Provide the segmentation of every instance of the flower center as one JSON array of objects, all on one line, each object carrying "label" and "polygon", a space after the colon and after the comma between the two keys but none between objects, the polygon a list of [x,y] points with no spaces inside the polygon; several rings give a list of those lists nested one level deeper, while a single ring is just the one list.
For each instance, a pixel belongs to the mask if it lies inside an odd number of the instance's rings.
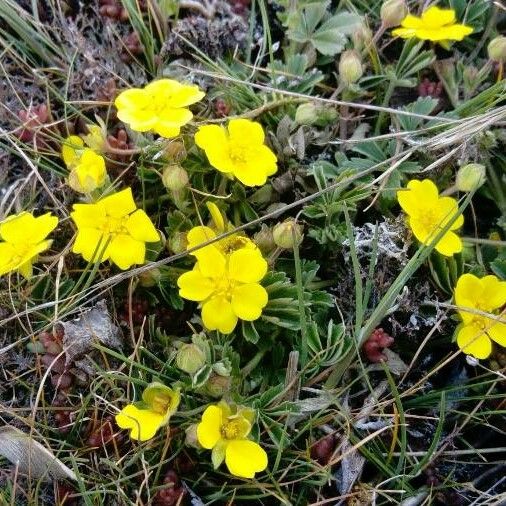
[{"label": "flower center", "polygon": [[126,223],[128,219],[128,216],[117,218],[108,216],[98,228],[101,230],[104,235],[109,235],[113,237],[119,234],[127,234],[128,236],[128,231],[126,227]]},{"label": "flower center", "polygon": [[232,296],[232,293],[235,287],[236,283],[235,281],[228,278],[225,276],[220,279],[216,280],[215,287],[215,291],[214,296],[220,296],[228,300],[230,300]]},{"label": "flower center", "polygon": [[231,160],[234,164],[242,164],[247,162],[248,156],[248,150],[249,152],[248,146],[238,143],[231,143],[229,150],[229,156]]},{"label": "flower center", "polygon": [[240,420],[231,420],[222,425],[221,430],[221,434],[223,438],[229,440],[238,438],[240,435]]},{"label": "flower center", "polygon": [[156,395],[151,402],[151,410],[159,414],[165,415],[170,408],[171,403],[171,399],[169,397],[162,395]]}]

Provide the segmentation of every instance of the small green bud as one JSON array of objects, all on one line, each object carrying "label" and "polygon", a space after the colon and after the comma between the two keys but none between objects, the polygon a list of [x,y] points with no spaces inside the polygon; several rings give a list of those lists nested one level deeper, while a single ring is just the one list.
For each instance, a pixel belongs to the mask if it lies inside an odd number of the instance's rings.
[{"label": "small green bud", "polygon": [[342,53],[340,59],[338,68],[340,77],[343,83],[347,86],[355,83],[362,77],[363,73],[362,62],[358,51],[354,50],[347,50]]},{"label": "small green bud", "polygon": [[230,364],[226,364],[222,361],[221,361],[214,364],[213,364],[212,368],[215,373],[221,376],[225,376],[226,377],[230,376],[231,372],[231,368]]},{"label": "small green bud", "polygon": [[301,244],[303,237],[302,230],[302,226],[297,223],[293,219],[289,219],[285,221],[274,226],[273,232],[273,236],[274,242],[279,248],[289,249],[293,248],[294,244]]},{"label": "small green bud", "polygon": [[311,125],[317,122],[318,117],[317,106],[313,103],[309,102],[305,103],[299,105],[296,111],[295,116],[295,121],[300,125]]},{"label": "small green bud", "polygon": [[267,254],[274,250],[276,246],[274,239],[272,230],[266,225],[262,224],[261,230],[254,235],[253,240],[263,254]]},{"label": "small green bud", "polygon": [[173,162],[180,162],[186,157],[186,153],[184,145],[181,141],[171,141],[165,148],[164,153],[167,159]]},{"label": "small green bud", "polygon": [[486,177],[486,169],[484,165],[474,163],[470,163],[460,168],[457,173],[456,182],[456,186],[459,191],[468,192],[477,189],[485,183]]},{"label": "small green bud", "polygon": [[189,179],[188,174],[185,169],[175,163],[164,168],[162,175],[162,180],[163,184],[167,189],[175,192],[179,192],[188,185]]},{"label": "small green bud", "polygon": [[496,37],[489,42],[488,47],[488,55],[490,59],[497,62],[501,62],[506,63],[506,36],[501,36]]},{"label": "small green bud", "polygon": [[385,28],[389,28],[400,25],[409,12],[405,0],[386,0],[382,5],[380,11],[380,16],[382,23]]},{"label": "small green bud", "polygon": [[204,353],[197,345],[193,344],[184,344],[178,351],[176,357],[176,364],[178,368],[185,372],[189,374],[193,374],[199,370],[206,362],[206,358]]},{"label": "small green bud", "polygon": [[147,271],[145,271],[139,274],[139,282],[141,286],[145,288],[149,288],[157,285],[159,282],[162,276],[160,269],[154,268]]},{"label": "small green bud", "polygon": [[186,236],[186,233],[182,232],[176,232],[166,241],[166,246],[169,252],[176,254],[183,253],[187,248],[188,244]]}]

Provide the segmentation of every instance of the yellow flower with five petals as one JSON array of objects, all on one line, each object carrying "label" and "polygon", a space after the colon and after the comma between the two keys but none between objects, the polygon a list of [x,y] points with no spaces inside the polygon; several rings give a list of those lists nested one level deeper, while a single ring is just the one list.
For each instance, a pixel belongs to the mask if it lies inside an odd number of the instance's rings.
[{"label": "yellow flower with five petals", "polygon": [[226,127],[215,125],[207,125],[201,126],[195,135],[195,143],[205,151],[210,164],[220,172],[236,177],[240,182],[247,186],[257,186],[266,184],[267,177],[277,172],[277,158],[270,148],[264,144],[265,138],[264,132],[260,123],[245,119],[231,119]]},{"label": "yellow flower with five petals", "polygon": [[473,32],[473,28],[463,24],[456,23],[456,17],[454,9],[442,9],[436,6],[431,6],[422,13],[421,17],[419,17],[409,14],[402,20],[400,28],[393,30],[392,35],[407,39],[410,38],[415,38],[437,42],[444,43],[451,40],[460,41],[466,36]]},{"label": "yellow flower with five petals", "polygon": [[249,439],[255,416],[254,410],[236,405],[229,405],[223,401],[215,405],[208,406],[204,412],[201,421],[197,426],[197,440],[203,448],[212,450],[212,461],[216,470],[224,460],[230,473],[235,476],[246,478],[254,478],[255,473],[265,470],[268,464],[268,458],[266,453],[259,444]]},{"label": "yellow flower with five petals", "polygon": [[216,248],[208,248],[198,256],[198,261],[192,270],[184,273],[179,277],[177,282],[180,296],[185,299],[200,302],[202,306],[202,319],[206,328],[210,330],[218,330],[225,334],[231,333],[235,328],[239,319],[253,321],[259,318],[268,301],[267,291],[259,283],[267,271],[267,263],[258,249],[250,249],[244,248],[234,251],[229,255],[225,255]]},{"label": "yellow flower with five petals", "polygon": [[58,218],[48,213],[38,217],[34,217],[32,213],[27,212],[23,212],[19,214],[10,216],[0,223],[0,276],[7,273],[17,271],[24,277],[28,279],[33,275],[33,264],[40,253],[46,250],[51,246],[52,240],[46,239],[49,233],[55,229],[58,223]]},{"label": "yellow flower with five petals", "polygon": [[148,216],[142,209],[138,209],[133,199],[131,188],[126,189],[103,198],[94,203],[86,204],[74,204],[71,216],[78,229],[77,237],[71,251],[82,255],[86,261],[104,261],[109,260],[124,270],[135,264],[143,264],[145,260],[146,243],[160,241],[159,234]]},{"label": "yellow flower with five petals", "polygon": [[142,401],[126,405],[115,417],[116,422],[119,427],[123,429],[130,429],[130,437],[135,440],[145,441],[151,439],[160,428],[167,425],[172,415],[177,409],[180,402],[180,394],[178,390],[174,390],[158,382],[154,382],[147,386],[142,395]]},{"label": "yellow flower with five petals", "polygon": [[[458,311],[463,323],[458,327],[456,333],[458,346],[464,353],[472,355],[478,359],[486,359],[492,351],[492,341],[506,348],[506,318],[504,314],[493,317],[506,303],[506,281],[500,281],[495,275],[490,275],[480,278],[468,273],[459,277],[455,290],[455,302],[458,307]],[[491,317],[476,312],[476,310],[482,313],[490,313]]]},{"label": "yellow flower with five petals", "polygon": [[[416,238],[423,244],[428,245],[435,237],[458,213],[458,205],[456,200],[450,197],[440,197],[436,186],[430,179],[420,180],[412,180],[408,183],[407,188],[397,192],[397,198],[400,205],[408,216],[408,223]],[[463,225],[463,216],[459,215],[447,231],[434,247],[441,255],[450,256],[462,251],[462,242],[460,238],[454,231]]]},{"label": "yellow flower with five petals", "polygon": [[187,107],[199,101],[206,95],[195,85],[186,85],[170,79],[160,79],[150,83],[143,88],[131,88],[120,93],[115,100],[115,105],[117,109],[117,115],[120,120],[129,125],[132,130],[140,132],[152,131],[163,137],[170,138],[178,136],[180,132],[180,128],[192,119],[194,114]]}]

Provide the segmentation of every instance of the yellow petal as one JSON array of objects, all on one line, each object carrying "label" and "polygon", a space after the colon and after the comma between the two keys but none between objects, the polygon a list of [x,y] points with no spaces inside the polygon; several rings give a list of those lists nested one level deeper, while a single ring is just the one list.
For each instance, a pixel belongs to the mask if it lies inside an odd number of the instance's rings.
[{"label": "yellow petal", "polygon": [[104,236],[101,231],[90,227],[83,227],[79,229],[76,239],[71,251],[77,254],[81,254],[86,261],[91,262],[104,261],[109,258],[109,249],[107,244],[108,236]]},{"label": "yellow petal", "polygon": [[193,118],[193,114],[190,110],[183,108],[179,109],[171,108],[165,108],[158,116],[158,122],[162,124],[166,127],[179,127],[189,122]]},{"label": "yellow petal", "polygon": [[449,231],[444,235],[436,245],[435,248],[438,252],[445,256],[452,256],[456,253],[462,252],[463,247],[462,242],[459,236],[453,232]]},{"label": "yellow petal", "polygon": [[220,210],[216,204],[212,202],[207,202],[206,205],[209,211],[216,230],[217,230],[219,234],[223,233],[225,230],[225,221],[223,216]]},{"label": "yellow petal", "polygon": [[169,139],[175,137],[177,137],[180,133],[180,127],[176,127],[168,125],[163,122],[157,121],[152,127],[153,131],[162,137]]},{"label": "yellow petal", "polygon": [[225,461],[229,471],[232,475],[244,478],[254,478],[256,472],[260,472],[266,469],[268,464],[268,460],[266,452],[255,442],[247,440],[235,440],[228,443],[226,450],[226,454]]},{"label": "yellow petal", "polygon": [[177,284],[179,288],[179,295],[185,299],[199,302],[208,298],[214,292],[214,283],[210,279],[205,277],[197,270],[193,270],[182,274],[177,280]]},{"label": "yellow petal", "polygon": [[457,343],[459,347],[464,353],[472,355],[478,359],[484,359],[488,357],[492,351],[492,347],[490,339],[478,325],[468,324],[461,327],[457,334]]},{"label": "yellow petal", "polygon": [[192,228],[187,234],[187,249],[191,249],[210,240],[215,238],[216,236],[215,232],[210,228],[206,226],[198,226]]},{"label": "yellow petal", "polygon": [[[455,301],[457,306],[464,306],[464,304],[482,297],[484,286],[478,277],[469,273],[465,273],[459,277],[455,289]],[[474,307],[469,305],[465,307]]]},{"label": "yellow petal", "polygon": [[230,278],[231,278],[244,283],[255,283],[261,280],[266,274],[268,266],[266,261],[262,256],[258,249],[250,249],[244,248],[233,252],[230,256],[228,270]]},{"label": "yellow petal", "polygon": [[235,329],[238,320],[229,301],[223,297],[216,296],[211,298],[202,305],[202,319],[205,326],[208,330],[218,330],[224,334],[229,334]]},{"label": "yellow petal", "polygon": [[31,213],[23,212],[16,215],[12,215],[10,216],[0,223],[0,237],[4,240],[12,244],[25,244],[30,234],[30,233],[34,231],[34,218]]},{"label": "yellow petal", "polygon": [[483,300],[482,307],[489,311],[501,308],[502,306],[506,304],[506,281],[500,281],[495,275],[489,275],[480,279],[483,290]]},{"label": "yellow petal", "polygon": [[[435,210],[438,216],[439,220],[438,226],[442,228],[449,224],[447,223],[457,216],[458,212],[458,204],[456,200],[450,197],[442,197],[437,200],[435,207]],[[455,230],[459,228],[463,225],[464,219],[461,213],[455,220],[451,226],[451,230]]]},{"label": "yellow petal", "polygon": [[154,225],[146,213],[142,209],[138,209],[130,215],[126,221],[125,226],[131,236],[138,241],[149,242],[159,242],[160,237]]},{"label": "yellow petal", "polygon": [[143,108],[149,106],[150,97],[146,94],[144,90],[137,88],[131,88],[120,93],[116,98],[114,103],[119,112],[125,109],[132,109]]},{"label": "yellow petal", "polygon": [[212,405],[207,407],[202,416],[202,420],[197,427],[197,438],[200,445],[206,449],[210,449],[214,447],[222,437],[221,434],[221,429],[223,421],[222,410],[217,405]]},{"label": "yellow petal", "polygon": [[498,344],[503,347],[506,347],[506,323],[502,323],[492,319],[488,319],[488,327],[486,331],[489,337]]},{"label": "yellow petal", "polygon": [[171,92],[170,97],[168,103],[170,107],[176,107],[180,108],[189,106],[201,100],[205,95],[196,85],[186,85],[177,83],[179,86]]},{"label": "yellow petal", "polygon": [[469,26],[461,24],[456,24],[449,27],[445,27],[441,29],[442,31],[442,35],[444,35],[444,39],[450,40],[461,41],[467,36],[473,33],[474,29]]},{"label": "yellow petal", "polygon": [[228,149],[229,141],[227,133],[223,127],[216,125],[206,125],[200,127],[195,135],[195,142],[200,148],[204,150],[211,165],[218,170],[225,173],[231,173],[233,168],[233,164],[230,158]]},{"label": "yellow petal", "polygon": [[195,252],[198,259],[198,268],[204,277],[213,278],[220,278],[225,274],[226,258],[215,246],[209,246]]},{"label": "yellow petal", "polygon": [[228,124],[228,130],[231,140],[237,139],[242,142],[246,139],[251,145],[264,143],[265,137],[263,129],[260,123],[246,119],[231,119]]},{"label": "yellow petal", "polygon": [[396,37],[400,37],[405,39],[412,38],[417,36],[417,31],[416,29],[408,28],[397,28],[392,31],[392,36]]},{"label": "yellow petal", "polygon": [[0,242],[0,276],[10,272],[16,268],[16,263],[14,260],[16,253],[15,247],[11,244],[4,242]]},{"label": "yellow petal", "polygon": [[31,261],[30,260],[25,262],[21,265],[18,268],[19,273],[26,279],[30,279],[33,275],[33,265]]},{"label": "yellow petal", "polygon": [[75,135],[71,135],[64,140],[62,146],[62,157],[66,166],[70,168],[78,163],[80,159],[81,155],[81,151],[84,145],[84,141],[80,137]]},{"label": "yellow petal", "polygon": [[235,313],[240,319],[248,321],[253,321],[257,319],[261,316],[262,310],[266,305],[268,301],[268,294],[264,287],[258,284],[244,284],[235,288],[232,295],[232,307]]},{"label": "yellow petal", "polygon": [[74,204],[71,216],[73,220],[78,228],[100,228],[103,226],[106,215],[105,207],[102,204],[99,203],[95,204]]},{"label": "yellow petal", "polygon": [[401,25],[403,28],[414,29],[420,28],[422,25],[421,19],[418,17],[409,14],[402,20]]},{"label": "yellow petal", "polygon": [[126,189],[110,195],[100,200],[99,203],[104,206],[105,211],[110,216],[117,218],[124,217],[136,210],[136,205],[134,201],[131,188],[126,188]]},{"label": "yellow petal", "polygon": [[134,404],[130,404],[123,408],[121,412],[114,417],[118,426],[123,429],[130,429],[130,437],[135,440],[145,441],[151,439],[156,433],[163,423],[163,416],[148,409],[138,409]]},{"label": "yellow petal", "polygon": [[135,239],[129,235],[123,234],[117,234],[111,241],[108,248],[108,252],[110,256],[110,260],[117,265],[120,269],[125,270],[136,264],[143,264],[145,260],[145,243]]},{"label": "yellow petal", "polygon": [[421,20],[421,25],[425,28],[437,28],[454,23],[456,19],[455,12],[453,9],[442,9],[436,6],[431,6],[422,13]]}]

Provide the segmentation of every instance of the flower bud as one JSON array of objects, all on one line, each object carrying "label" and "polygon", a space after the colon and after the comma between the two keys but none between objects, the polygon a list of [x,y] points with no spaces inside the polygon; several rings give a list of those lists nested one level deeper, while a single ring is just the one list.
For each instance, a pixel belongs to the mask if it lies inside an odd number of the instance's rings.
[{"label": "flower bud", "polygon": [[165,187],[169,190],[176,192],[180,191],[188,185],[189,179],[188,175],[185,169],[175,163],[164,168],[162,175],[162,181]]},{"label": "flower bud", "polygon": [[259,231],[254,235],[253,240],[263,254],[267,254],[271,252],[276,246],[274,241],[273,232],[267,225],[263,224],[260,231]]},{"label": "flower bud", "polygon": [[486,177],[486,169],[484,165],[474,163],[470,163],[460,168],[457,173],[456,182],[456,186],[459,191],[468,192],[477,189],[485,183]]},{"label": "flower bud", "polygon": [[317,106],[313,103],[309,102],[305,103],[299,105],[296,111],[295,116],[295,121],[300,125],[312,125],[317,121],[318,117],[317,110]]},{"label": "flower bud", "polygon": [[506,36],[500,36],[496,37],[489,42],[488,47],[488,55],[491,60],[498,62],[506,62]]},{"label": "flower bud", "polygon": [[217,374],[213,374],[206,383],[205,388],[206,393],[214,398],[218,398],[222,397],[225,393],[229,392],[231,385],[231,378],[226,376],[222,376]]},{"label": "flower bud", "polygon": [[178,351],[176,357],[176,364],[178,368],[185,372],[189,374],[193,374],[197,372],[206,362],[206,358],[204,353],[197,345],[193,344],[184,344]]},{"label": "flower bud", "polygon": [[187,250],[188,244],[186,233],[182,232],[176,232],[170,236],[166,243],[167,248],[170,253],[177,254],[182,253]]},{"label": "flower bud", "polygon": [[218,375],[227,377],[230,376],[231,372],[231,365],[226,363],[222,361],[220,361],[212,365],[212,367],[213,371]]},{"label": "flower bud", "polygon": [[347,86],[357,82],[361,78],[363,74],[362,62],[359,53],[355,50],[347,50],[342,53],[340,59],[338,68],[340,77],[343,83]]},{"label": "flower bud", "polygon": [[382,23],[385,28],[389,28],[400,25],[409,12],[405,0],[387,0],[383,2],[380,11],[380,16]]},{"label": "flower bud", "polygon": [[278,224],[274,226],[273,232],[273,236],[274,242],[279,248],[289,249],[293,248],[295,244],[299,245],[302,241],[303,236],[302,231],[302,226],[298,224],[293,219],[289,219],[284,222]]},{"label": "flower bud", "polygon": [[198,449],[202,448],[198,441],[197,432],[197,423],[189,425],[185,431],[185,445]]},{"label": "flower bud", "polygon": [[365,24],[361,24],[353,33],[351,37],[352,37],[353,44],[354,50],[361,51],[366,48],[371,44],[373,37],[373,33]]},{"label": "flower bud", "polygon": [[157,285],[162,277],[160,269],[154,268],[147,271],[145,271],[139,274],[139,282],[141,286],[145,288],[149,288]]},{"label": "flower bud", "polygon": [[176,162],[180,162],[185,158],[186,154],[184,144],[180,141],[171,141],[166,147],[164,151],[165,156],[171,161]]}]

